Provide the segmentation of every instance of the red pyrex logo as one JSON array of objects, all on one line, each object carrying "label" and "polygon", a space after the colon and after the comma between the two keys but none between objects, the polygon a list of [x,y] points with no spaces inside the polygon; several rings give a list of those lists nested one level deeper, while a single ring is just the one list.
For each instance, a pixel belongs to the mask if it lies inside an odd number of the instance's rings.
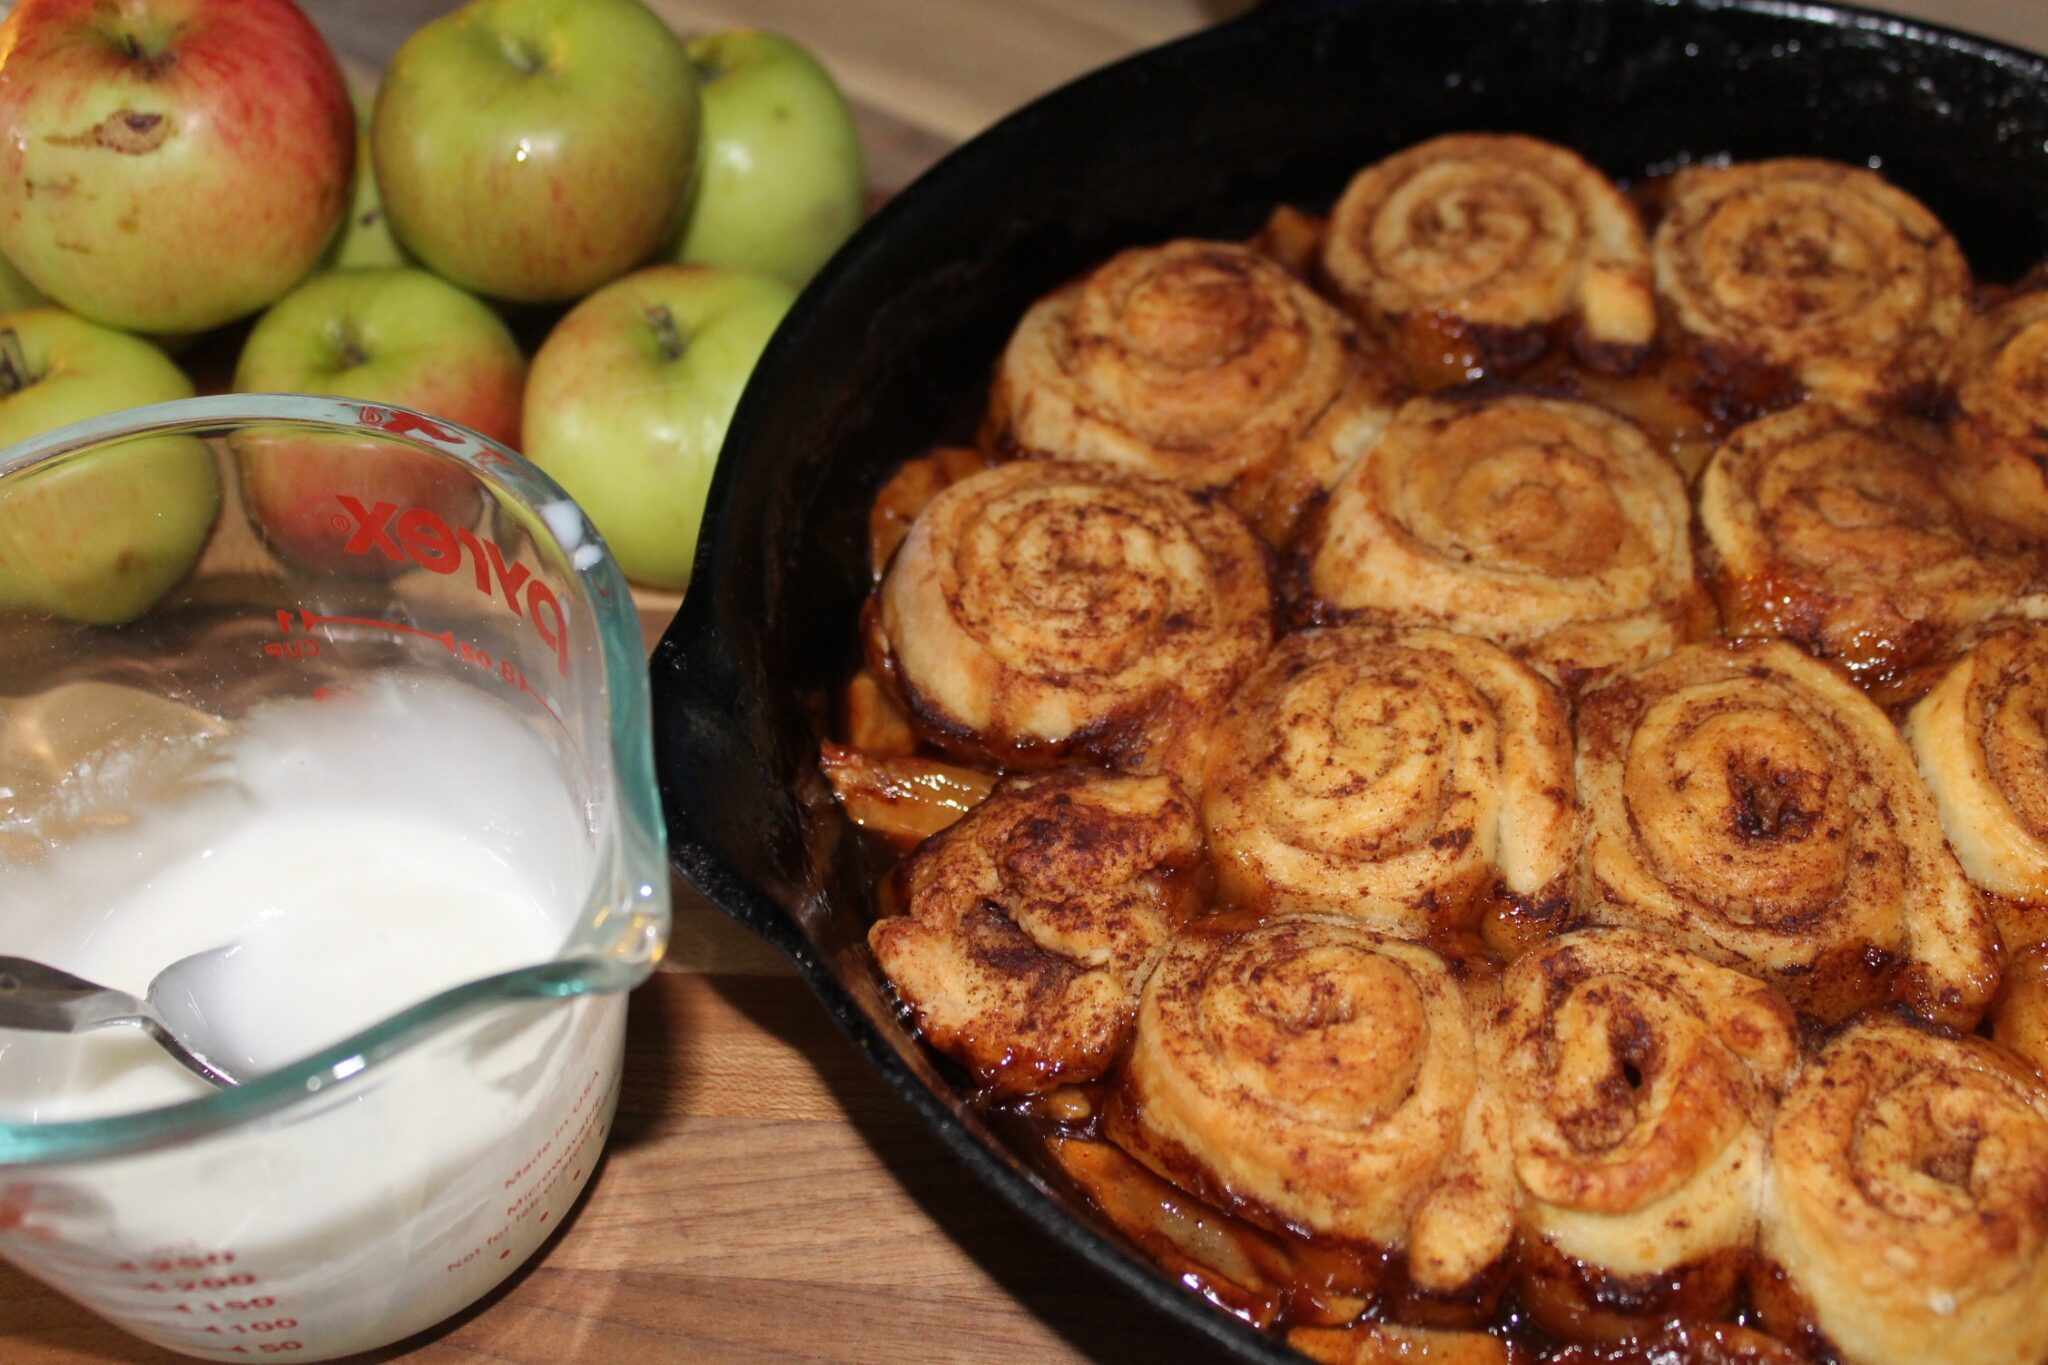
[{"label": "red pyrex logo", "polygon": [[475,589],[489,598],[501,595],[514,616],[530,623],[544,645],[554,651],[561,676],[569,674],[568,643],[564,611],[552,589],[516,559],[508,564],[499,545],[466,529],[454,528],[432,510],[380,501],[369,507],[350,495],[337,495],[336,501],[344,515],[336,521],[349,536],[343,552],[356,555],[378,552],[394,562],[408,561],[435,574],[452,575],[461,570],[466,557],[472,565]]}]

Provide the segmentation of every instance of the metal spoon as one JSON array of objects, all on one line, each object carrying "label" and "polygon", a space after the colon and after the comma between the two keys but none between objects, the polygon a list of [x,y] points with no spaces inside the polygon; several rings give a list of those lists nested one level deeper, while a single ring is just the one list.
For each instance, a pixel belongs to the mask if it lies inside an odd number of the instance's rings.
[{"label": "metal spoon", "polygon": [[111,1025],[132,1024],[141,1027],[174,1059],[215,1086],[235,1086],[243,1079],[225,1068],[219,1057],[223,1049],[210,1038],[208,1021],[198,1002],[206,998],[207,981],[233,946],[194,954],[171,963],[153,978],[143,999],[84,979],[30,959],[0,955],[0,1028],[75,1034]]}]

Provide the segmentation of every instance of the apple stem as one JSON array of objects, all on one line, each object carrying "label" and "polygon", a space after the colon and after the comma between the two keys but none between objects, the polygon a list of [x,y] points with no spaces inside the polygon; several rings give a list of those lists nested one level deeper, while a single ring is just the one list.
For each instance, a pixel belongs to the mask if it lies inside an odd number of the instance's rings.
[{"label": "apple stem", "polygon": [[507,61],[524,75],[537,75],[547,67],[547,58],[542,50],[528,41],[509,35],[502,35],[500,39],[501,52]]},{"label": "apple stem", "polygon": [[17,332],[11,328],[0,330],[0,397],[10,396],[34,383],[36,377],[32,374]]},{"label": "apple stem", "polygon": [[687,349],[687,344],[680,331],[670,309],[664,305],[657,305],[646,310],[646,318],[654,330],[658,348],[664,360],[673,361],[680,359]]}]

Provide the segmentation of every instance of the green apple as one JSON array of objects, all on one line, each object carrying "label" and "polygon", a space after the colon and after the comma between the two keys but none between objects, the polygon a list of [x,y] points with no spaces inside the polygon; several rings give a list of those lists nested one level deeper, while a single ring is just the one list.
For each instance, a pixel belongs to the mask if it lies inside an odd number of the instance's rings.
[{"label": "green apple", "polygon": [[660,253],[681,220],[697,150],[700,95],[682,42],[638,0],[474,0],[413,34],[385,72],[372,115],[371,145],[387,215],[399,243],[435,272],[479,294],[520,302],[573,300]]},{"label": "green apple", "polygon": [[[0,477],[0,608],[29,608],[92,624],[114,625],[140,616],[186,575],[206,544],[219,507],[220,489],[212,453],[195,437],[155,437],[85,454],[31,473]],[[173,363],[149,343],[47,307],[0,316],[0,451],[65,424],[145,404],[192,396],[192,385]]]},{"label": "green apple", "polygon": [[[518,444],[525,362],[505,322],[480,301],[421,269],[349,270],[317,276],[281,300],[260,319],[245,344],[234,375],[237,390],[315,393],[362,399],[426,411],[512,446]],[[429,509],[453,526],[465,523],[476,508],[477,484],[460,464],[376,438],[258,428],[233,437],[245,507],[253,523],[279,556],[312,568],[381,570],[384,562],[345,555],[346,536],[335,529],[341,497]]]},{"label": "green apple", "polygon": [[688,580],[709,480],[734,411],[759,356],[795,296],[789,286],[775,279],[708,267],[670,265],[647,268],[592,294],[562,319],[535,356],[526,394],[523,424],[527,457],[554,476],[586,512],[628,577],[651,586],[680,589]]},{"label": "green apple", "polygon": [[860,143],[847,103],[829,73],[804,48],[776,34],[744,29],[700,37],[686,46],[702,87],[703,129],[696,184],[677,254],[680,260],[770,274],[800,288],[859,225],[865,208],[865,180]]},{"label": "green apple", "polygon": [[51,299],[90,320],[140,333],[195,333],[243,316],[274,301],[313,269],[334,235],[346,207],[355,141],[344,77],[320,34],[289,0],[18,0],[0,35],[0,250]]},{"label": "green apple", "polygon": [[334,270],[399,267],[412,263],[392,233],[379,190],[368,132],[370,107],[366,100],[352,94],[359,129],[350,207],[337,236],[323,260],[323,269]]},{"label": "green apple", "polygon": [[0,256],[0,315],[48,305],[49,300],[15,267],[4,256]]}]

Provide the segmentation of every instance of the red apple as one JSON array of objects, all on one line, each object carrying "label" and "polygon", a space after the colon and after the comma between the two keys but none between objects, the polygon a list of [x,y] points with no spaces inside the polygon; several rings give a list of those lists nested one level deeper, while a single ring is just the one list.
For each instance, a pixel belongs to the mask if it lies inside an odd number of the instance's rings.
[{"label": "red apple", "polygon": [[[235,387],[242,391],[290,391],[350,397],[427,411],[512,446],[518,443],[525,363],[506,325],[488,306],[425,271],[404,268],[344,271],[318,276],[277,303],[253,328],[236,368]],[[245,506],[255,526],[280,556],[307,567],[370,571],[388,567],[380,558],[346,555],[341,498],[429,510],[451,525],[467,524],[477,509],[477,484],[455,463],[381,439],[277,431],[239,433],[234,440]]]},{"label": "red apple", "polygon": [[290,0],[20,0],[0,30],[0,250],[50,298],[99,323],[152,333],[192,333],[255,311],[281,296],[311,270],[335,233],[348,204],[355,135],[348,94],[334,55]]}]

